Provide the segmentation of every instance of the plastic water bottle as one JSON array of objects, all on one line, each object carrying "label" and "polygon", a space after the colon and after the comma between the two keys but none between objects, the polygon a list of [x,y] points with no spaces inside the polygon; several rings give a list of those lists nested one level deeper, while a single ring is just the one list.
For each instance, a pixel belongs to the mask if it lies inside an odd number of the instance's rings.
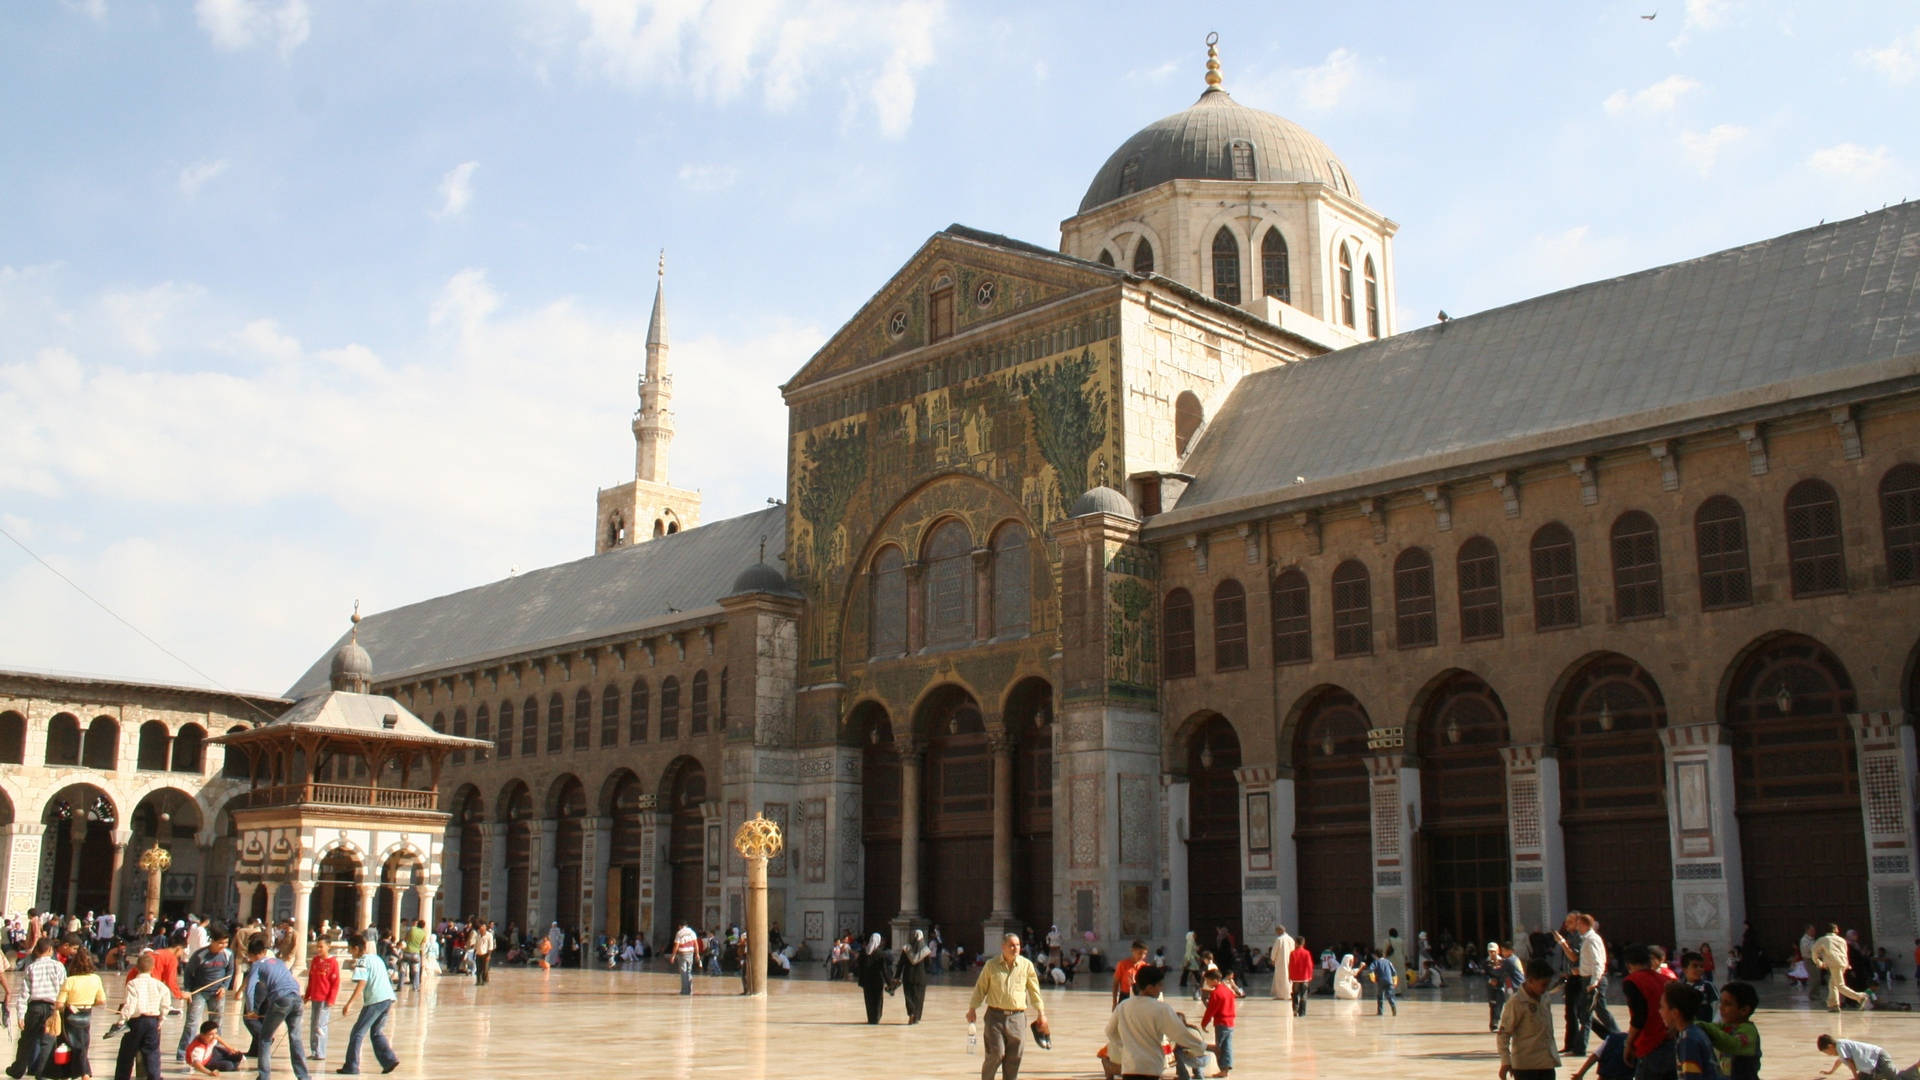
[{"label": "plastic water bottle", "polygon": [[966,1050],[969,1055],[974,1054],[978,1052],[978,1030],[977,1023],[969,1021],[966,1045]]}]

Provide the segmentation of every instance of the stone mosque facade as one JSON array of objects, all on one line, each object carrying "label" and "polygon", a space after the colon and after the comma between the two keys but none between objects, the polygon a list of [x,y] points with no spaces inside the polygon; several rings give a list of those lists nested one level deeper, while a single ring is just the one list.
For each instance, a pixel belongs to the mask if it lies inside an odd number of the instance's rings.
[{"label": "stone mosque facade", "polygon": [[[1316,136],[1227,94],[1210,50],[1206,90],[1191,107],[1141,129],[1100,166],[1056,250],[957,225],[933,235],[782,388],[789,411],[786,503],[714,522],[666,474],[673,425],[664,285],[656,293],[637,415],[635,481],[598,492],[593,556],[369,616],[358,626],[373,689],[462,743],[438,778],[446,824],[436,902],[443,913],[661,939],[675,924],[741,921],[745,870],[727,840],[756,811],[782,824],[790,842],[768,870],[774,923],[818,952],[835,934],[931,925],[975,949],[1003,928],[1047,927],[1115,949],[1226,925],[1256,942],[1281,922],[1319,942],[1374,940],[1392,926],[1477,942],[1550,926],[1568,906],[1598,910],[1612,939],[1725,945],[1748,923],[1776,954],[1810,921],[1836,921],[1890,943],[1917,937],[1914,713],[1920,709],[1920,207],[1897,207],[1409,331],[1395,327],[1394,222],[1367,203],[1342,161]],[[327,687],[325,656],[286,695],[301,699]]]}]

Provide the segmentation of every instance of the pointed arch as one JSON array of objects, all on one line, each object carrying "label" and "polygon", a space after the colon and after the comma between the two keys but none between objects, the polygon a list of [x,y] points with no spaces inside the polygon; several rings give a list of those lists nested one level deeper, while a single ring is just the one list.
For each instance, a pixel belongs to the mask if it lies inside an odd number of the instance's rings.
[{"label": "pointed arch", "polygon": [[1137,243],[1133,252],[1132,265],[1133,273],[1141,275],[1149,275],[1155,272],[1155,258],[1153,246],[1149,240],[1143,236]]},{"label": "pointed arch", "polygon": [[1263,294],[1285,303],[1290,303],[1290,270],[1288,245],[1278,228],[1270,226],[1263,237],[1261,255]]},{"label": "pointed arch", "polygon": [[1352,246],[1343,240],[1338,246],[1337,258],[1338,268],[1338,285],[1341,323],[1350,329],[1356,327],[1354,270]]},{"label": "pointed arch", "polygon": [[1240,251],[1237,240],[1230,228],[1223,226],[1216,231],[1211,244],[1211,253],[1213,277],[1212,294],[1214,298],[1228,304],[1240,304],[1242,295],[1241,280]]},{"label": "pointed arch", "polygon": [[1364,294],[1368,337],[1378,339],[1381,335],[1381,327],[1379,287],[1374,260],[1371,255],[1367,255],[1363,260]]}]

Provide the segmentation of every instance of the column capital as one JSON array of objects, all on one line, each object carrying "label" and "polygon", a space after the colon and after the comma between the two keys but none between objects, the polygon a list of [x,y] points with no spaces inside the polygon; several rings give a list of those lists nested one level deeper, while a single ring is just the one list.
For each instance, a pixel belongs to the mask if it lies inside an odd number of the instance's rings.
[{"label": "column capital", "polygon": [[1694,748],[1702,749],[1728,741],[1725,727],[1716,721],[1703,723],[1665,727],[1661,729],[1661,736],[1665,746],[1670,751]]},{"label": "column capital", "polygon": [[1001,729],[989,729],[986,734],[989,753],[996,755],[1004,755],[1009,753],[1018,745],[1018,741],[1011,733]]},{"label": "column capital", "polygon": [[1550,759],[1557,756],[1556,748],[1543,744],[1528,744],[1526,745],[1512,745],[1501,747],[1500,752],[1503,761],[1510,767],[1522,768],[1536,766],[1544,759]]},{"label": "column capital", "polygon": [[1277,767],[1272,765],[1261,765],[1259,766],[1244,766],[1233,770],[1233,774],[1237,782],[1244,786],[1259,784],[1270,784],[1277,776]]},{"label": "column capital", "polygon": [[313,882],[299,878],[295,878],[289,884],[296,899],[310,895],[315,887]]}]

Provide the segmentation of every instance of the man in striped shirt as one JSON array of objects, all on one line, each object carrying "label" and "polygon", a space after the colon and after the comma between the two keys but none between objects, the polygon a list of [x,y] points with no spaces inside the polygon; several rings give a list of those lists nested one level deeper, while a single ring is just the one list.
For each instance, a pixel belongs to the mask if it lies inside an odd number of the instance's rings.
[{"label": "man in striped shirt", "polygon": [[147,1077],[156,1078],[163,1076],[159,1034],[161,1020],[171,1000],[171,989],[152,976],[154,957],[152,953],[144,953],[136,960],[137,976],[127,984],[125,997],[120,1012],[121,1022],[126,1025],[116,1063],[115,1080],[132,1080],[136,1058],[143,1059]]},{"label": "man in striped shirt", "polygon": [[46,1032],[47,1023],[54,1012],[54,1004],[68,975],[65,966],[53,956],[54,944],[50,938],[41,937],[32,949],[33,960],[24,971],[24,988],[26,1002],[22,1032],[17,1045],[15,1061],[6,1069],[7,1076],[17,1080],[29,1073],[41,1075],[56,1038]]}]

